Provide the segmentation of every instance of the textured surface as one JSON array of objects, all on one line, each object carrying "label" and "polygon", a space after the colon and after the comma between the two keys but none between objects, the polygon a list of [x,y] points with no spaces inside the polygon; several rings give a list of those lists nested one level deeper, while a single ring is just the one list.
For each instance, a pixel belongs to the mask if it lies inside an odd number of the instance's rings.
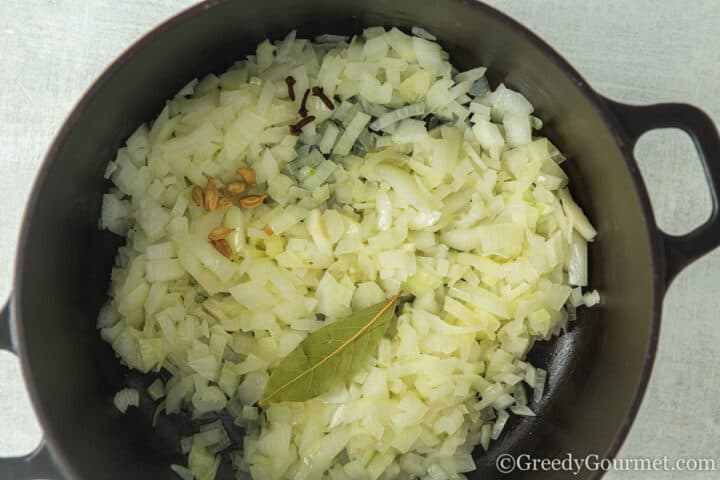
[{"label": "textured surface", "polygon": [[[178,0],[139,1],[81,0],[3,0],[3,13],[0,17],[0,186],[5,203],[0,229],[0,299],[9,295],[13,260],[22,211],[40,160],[63,119],[91,82],[126,46],[156,24],[194,2]],[[564,0],[493,0],[489,2],[529,26],[568,59],[601,94],[630,103],[682,101],[702,106],[717,122],[720,116],[720,64],[717,60],[720,40],[716,27],[720,19],[720,3],[710,0],[696,1],[691,8],[681,0],[655,2],[650,0],[591,2]],[[699,261],[678,277],[665,300],[662,332],[655,369],[642,409],[620,454],[621,458],[652,457],[686,458],[717,457],[720,422],[716,401],[720,388],[715,376],[720,330],[716,315],[720,302],[714,290],[720,279],[720,255],[716,252]],[[670,233],[681,233],[702,222],[709,212],[709,196],[703,181],[700,165],[686,136],[672,130],[651,133],[641,139],[636,151],[649,188],[658,221]],[[30,451],[41,436],[27,402],[16,362],[9,354],[0,354],[0,456]],[[712,478],[714,474],[646,473],[616,472],[606,478]]]}]

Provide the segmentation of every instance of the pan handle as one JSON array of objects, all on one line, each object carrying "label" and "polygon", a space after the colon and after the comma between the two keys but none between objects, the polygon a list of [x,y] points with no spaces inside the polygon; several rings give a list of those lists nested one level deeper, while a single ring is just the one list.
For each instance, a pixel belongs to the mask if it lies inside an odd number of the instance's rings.
[{"label": "pan handle", "polygon": [[10,300],[3,307],[0,313],[0,349],[9,351],[15,354],[15,350],[13,345],[10,318]]},{"label": "pan handle", "polygon": [[705,112],[694,106],[681,103],[667,103],[639,106],[628,105],[605,99],[606,103],[616,116],[628,141],[627,148],[631,151],[642,134],[653,129],[664,128],[677,128],[686,132],[692,139],[699,155],[711,195],[712,211],[708,220],[687,234],[681,235],[669,235],[655,226],[661,238],[665,262],[664,282],[668,287],[677,274],[694,260],[716,248],[720,243],[720,138],[714,122]]},{"label": "pan handle", "polygon": [[[53,460],[44,440],[43,440],[39,446],[31,453],[21,457],[0,457],[0,478],[4,479],[23,480],[43,479],[60,480],[64,477]],[[6,350],[15,353],[15,351],[12,339],[10,318],[11,312],[10,302],[8,301],[4,306],[0,314],[0,349]]]},{"label": "pan handle", "polygon": [[0,458],[0,477],[4,479],[23,480],[48,479],[51,480],[61,480],[65,478],[60,472],[53,459],[44,440],[37,449],[26,456],[20,457]]}]

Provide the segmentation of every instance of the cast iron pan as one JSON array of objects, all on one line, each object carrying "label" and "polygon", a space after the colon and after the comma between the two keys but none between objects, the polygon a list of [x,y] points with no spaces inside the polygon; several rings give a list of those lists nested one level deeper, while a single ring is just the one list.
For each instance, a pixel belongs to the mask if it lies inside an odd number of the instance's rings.
[{"label": "cast iron pan", "polygon": [[[590,284],[602,292],[602,306],[583,312],[568,333],[555,340],[536,344],[529,360],[549,370],[547,392],[539,405],[532,404],[538,418],[514,419],[488,452],[474,451],[478,468],[469,478],[568,478],[568,472],[515,472],[507,476],[496,471],[495,460],[500,454],[527,454],[537,459],[594,454],[609,459],[616,454],[629,429],[645,391],[657,344],[661,303],[670,282],[683,267],[719,244],[720,141],[712,121],[697,108],[683,104],[627,106],[602,98],[548,45],[513,20],[486,6],[470,0],[265,0],[261,1],[208,1],[184,12],[154,30],[124,53],[85,94],[62,128],[49,151],[35,185],[23,223],[17,258],[13,294],[0,320],[0,347],[18,353],[32,402],[46,436],[35,453],[23,458],[0,459],[0,476],[5,479],[53,478],[154,480],[175,478],[167,465],[185,461],[179,451],[178,437],[191,432],[192,424],[181,417],[161,417],[157,431],[150,427],[153,404],[145,397],[138,408],[123,416],[112,407],[112,395],[125,385],[143,386],[153,380],[121,369],[110,347],[102,342],[94,326],[98,310],[105,301],[110,269],[121,238],[97,230],[101,196],[109,186],[103,179],[104,166],[136,126],[155,117],[166,100],[191,78],[223,70],[249,53],[264,37],[279,38],[294,28],[302,38],[322,33],[354,33],[369,25],[422,26],[436,34],[458,67],[487,66],[495,83],[502,81],[528,95],[546,125],[544,133],[570,157],[567,165],[572,191],[600,232],[591,247]],[[708,221],[685,236],[668,236],[657,228],[632,151],[638,137],[649,129],[669,127],[684,129],[694,139],[712,193],[712,214]],[[584,471],[576,478],[598,478],[602,473]],[[217,478],[231,478],[228,464]]]}]

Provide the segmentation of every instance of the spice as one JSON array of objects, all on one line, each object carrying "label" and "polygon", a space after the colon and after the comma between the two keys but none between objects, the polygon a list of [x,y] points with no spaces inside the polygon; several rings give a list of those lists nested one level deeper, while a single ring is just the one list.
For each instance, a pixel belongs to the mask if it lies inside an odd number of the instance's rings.
[{"label": "spice", "polygon": [[256,175],[254,171],[248,168],[237,168],[236,173],[244,179],[244,181],[251,185],[255,186],[257,184]]},{"label": "spice", "polygon": [[226,186],[226,190],[228,194],[232,195],[236,195],[241,193],[245,191],[245,187],[246,188],[244,183],[240,181],[235,181],[230,183]]},{"label": "spice", "polygon": [[225,239],[233,230],[227,227],[218,227],[211,231],[208,236],[209,240],[213,241]]},{"label": "spice", "polygon": [[204,194],[204,199],[205,209],[211,212],[216,210],[218,206],[219,194],[214,182],[212,178],[208,176],[207,178],[207,182]]},{"label": "spice", "polygon": [[228,195],[226,195],[219,199],[218,204],[218,209],[225,209],[230,207],[233,205],[233,201],[232,196]]},{"label": "spice", "polygon": [[310,123],[315,120],[315,117],[311,115],[304,118],[295,124],[290,126],[290,133],[295,136],[299,136],[302,132],[302,128]]},{"label": "spice", "polygon": [[267,196],[266,193],[262,195],[252,195],[245,197],[240,200],[240,206],[244,208],[255,208],[261,205]]},{"label": "spice", "polygon": [[201,206],[203,205],[204,199],[203,201],[204,195],[202,188],[197,185],[193,187],[192,192],[192,198],[196,205]]},{"label": "spice", "polygon": [[306,106],[307,101],[309,93],[310,93],[310,89],[306,89],[305,93],[304,93],[303,97],[299,111],[299,114],[303,117],[307,117],[308,113]]},{"label": "spice", "polygon": [[295,95],[294,86],[296,82],[296,81],[293,76],[288,76],[284,79],[287,85],[288,91],[288,95],[291,101],[295,101]]},{"label": "spice", "polygon": [[228,241],[224,239],[218,240],[211,240],[213,247],[224,256],[229,259],[231,259],[233,255],[232,249]]},{"label": "spice", "polygon": [[305,401],[324,393],[343,383],[365,365],[368,359],[375,355],[385,333],[391,324],[401,292],[386,301],[354,312],[309,334],[294,351],[279,362],[272,371],[259,403],[264,408],[271,402],[294,401]]},{"label": "spice", "polygon": [[263,228],[263,232],[267,234],[269,236],[273,235],[274,232],[272,228],[268,225],[267,225]]},{"label": "spice", "polygon": [[320,98],[320,99],[325,105],[328,109],[332,110],[334,109],[334,105],[331,100],[327,97],[323,91],[322,87],[317,87],[317,86],[312,88],[312,94],[315,96]]}]

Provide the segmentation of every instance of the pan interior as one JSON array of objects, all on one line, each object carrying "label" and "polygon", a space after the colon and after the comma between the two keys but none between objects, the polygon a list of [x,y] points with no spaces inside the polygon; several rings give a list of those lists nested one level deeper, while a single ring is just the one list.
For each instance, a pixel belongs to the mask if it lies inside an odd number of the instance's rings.
[{"label": "pan interior", "polygon": [[[178,18],[125,55],[82,102],[59,137],[37,186],[21,244],[16,291],[16,310],[23,320],[19,331],[25,365],[39,416],[54,450],[79,479],[134,477],[138,480],[174,478],[167,465],[183,462],[177,438],[189,432],[186,419],[161,417],[157,431],[151,428],[152,405],[146,401],[124,416],[113,408],[111,397],[121,387],[146,385],[149,380],[121,368],[109,346],[101,341],[95,325],[98,310],[105,301],[111,267],[121,239],[97,229],[102,194],[109,185],[102,179],[105,166],[136,126],[155,117],[166,100],[192,78],[223,70],[252,51],[264,37],[278,38],[295,28],[301,38],[323,33],[347,34],[371,25],[421,26],[436,34],[458,68],[486,65],[492,73],[491,79],[524,92],[546,124],[544,133],[566,154],[572,193],[600,231],[591,247],[590,284],[603,295],[602,307],[583,311],[568,333],[553,341],[536,343],[529,360],[549,370],[549,381],[537,418],[512,419],[499,441],[494,442],[488,452],[474,451],[478,468],[469,478],[496,478],[495,458],[502,453],[544,458],[605,453],[615,437],[637,391],[650,342],[654,303],[652,254],[644,210],[628,164],[579,79],[539,48],[534,39],[485,7],[466,0],[394,0],[305,1],[269,0],[262,2],[212,2]],[[565,478],[557,472],[516,472],[515,478]],[[227,464],[217,478],[231,478]]]}]

